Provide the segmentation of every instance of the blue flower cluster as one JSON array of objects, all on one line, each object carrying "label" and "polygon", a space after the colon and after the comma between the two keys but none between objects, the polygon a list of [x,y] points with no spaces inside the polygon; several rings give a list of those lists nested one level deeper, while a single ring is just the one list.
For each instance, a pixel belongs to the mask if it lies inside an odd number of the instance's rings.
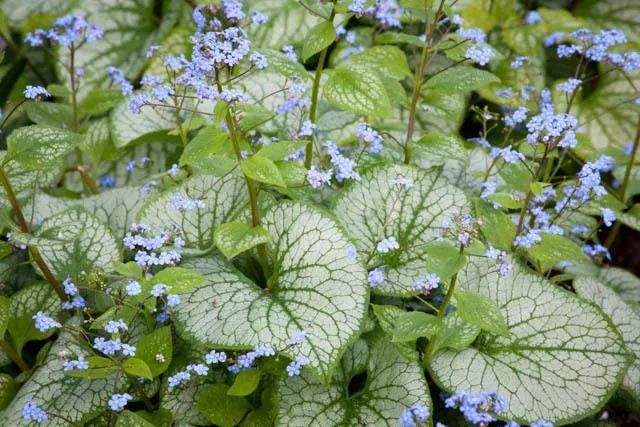
[{"label": "blue flower cluster", "polygon": [[445,406],[448,408],[456,408],[460,410],[468,422],[474,425],[486,425],[491,422],[496,421],[495,414],[504,413],[508,408],[508,400],[494,391],[482,391],[478,392],[468,391],[458,391],[445,400]]}]

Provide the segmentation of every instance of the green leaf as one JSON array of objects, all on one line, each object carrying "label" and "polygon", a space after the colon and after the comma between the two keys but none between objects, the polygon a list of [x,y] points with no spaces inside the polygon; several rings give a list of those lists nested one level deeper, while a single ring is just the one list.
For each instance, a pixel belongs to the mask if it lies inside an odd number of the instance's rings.
[{"label": "green leaf", "polygon": [[386,90],[385,86],[378,74],[362,68],[353,66],[349,68],[341,68],[332,70],[327,80],[324,85],[323,92],[326,100],[337,107],[356,114],[379,117],[383,117],[389,115],[391,109],[391,105]]},{"label": "green leaf", "polygon": [[232,221],[234,222],[225,223],[218,226],[214,234],[214,240],[217,247],[225,256],[227,259],[231,259],[240,254],[261,244],[268,243],[269,237],[267,230],[261,226],[253,227],[241,221]]},{"label": "green leaf", "polygon": [[468,390],[472,391],[495,390],[509,400],[509,409],[502,417],[527,425],[542,418],[559,425],[576,421],[597,412],[608,401],[624,375],[631,360],[620,335],[609,319],[597,307],[554,285],[542,277],[528,272],[518,264],[513,264],[513,272],[507,277],[500,277],[493,260],[477,259],[458,275],[458,289],[476,293],[492,299],[498,306],[506,321],[510,334],[509,338],[486,334],[475,340],[473,347],[461,350],[441,350],[434,355],[429,367],[432,377],[445,391]]},{"label": "green leaf", "polygon": [[[22,408],[30,398],[39,405],[42,409],[50,414],[64,414],[65,421],[50,421],[50,425],[68,425],[68,422],[80,424],[84,417],[104,410],[107,406],[107,402],[116,388],[115,379],[87,380],[68,376],[63,370],[64,359],[59,356],[63,352],[70,355],[87,355],[84,349],[77,341],[75,336],[64,331],[60,337],[53,345],[45,358],[43,363],[22,386],[11,403],[0,415],[0,425],[15,426],[22,424]],[[80,319],[74,318],[71,326],[79,327]]]},{"label": "green leaf", "polygon": [[104,117],[91,122],[85,134],[83,134],[78,144],[78,148],[89,156],[93,165],[99,165],[105,156],[113,147],[111,142],[111,138],[109,126],[109,117]]},{"label": "green leaf", "polygon": [[231,396],[246,396],[254,392],[260,383],[261,373],[260,369],[248,369],[240,372],[236,377],[232,386],[228,389],[227,394]]},{"label": "green leaf", "polygon": [[30,120],[36,124],[49,127],[65,129],[71,129],[73,121],[73,112],[70,105],[58,103],[48,102],[31,101],[27,103],[27,114]]},{"label": "green leaf", "polygon": [[93,356],[86,358],[89,365],[88,369],[82,369],[67,371],[66,374],[71,377],[92,380],[111,378],[115,373],[119,371],[119,368],[116,362],[111,359],[99,356]]},{"label": "green leaf", "polygon": [[438,330],[440,323],[440,319],[433,315],[417,311],[407,312],[399,316],[395,320],[395,327],[393,333],[393,341],[398,342],[415,341],[417,338],[424,337],[430,338]]},{"label": "green leaf", "polygon": [[[219,224],[233,220],[239,209],[249,201],[244,180],[233,175],[228,175],[223,177],[205,176],[194,176],[185,181],[178,187],[167,191],[159,195],[144,207],[139,216],[139,221],[148,225],[158,231],[172,230],[177,225],[187,247],[193,247],[204,249],[212,246],[214,230]],[[177,210],[171,202],[172,196],[199,200],[204,203],[204,207],[190,210]],[[210,189],[216,189],[215,193]]]},{"label": "green leaf", "polygon": [[490,72],[469,66],[457,66],[448,69],[429,78],[424,85],[424,91],[434,90],[452,93],[461,92],[468,92],[480,89],[492,83],[501,81],[498,77]]},{"label": "green leaf", "polygon": [[[149,334],[142,337],[136,344],[136,357],[144,361],[150,370],[153,377],[156,377],[166,371],[172,360],[173,346],[172,342],[171,327],[165,326],[154,330]],[[159,355],[163,357],[160,358],[156,357]]]},{"label": "green leaf", "polygon": [[442,281],[446,281],[467,264],[467,257],[460,253],[460,249],[445,241],[435,241],[426,244],[424,248],[426,269],[428,272],[436,274]]},{"label": "green leaf", "polygon": [[[431,410],[431,404],[428,387],[421,368],[416,362],[410,362],[403,359],[392,344],[383,339],[376,339],[369,343],[362,340],[356,341],[347,351],[343,358],[331,384],[327,387],[303,370],[300,376],[284,377],[280,383],[280,408],[276,425],[324,426],[397,426],[399,416],[405,408],[416,403],[421,403]],[[355,394],[350,385],[352,378],[366,374],[366,379]]]},{"label": "green leaf", "polygon": [[7,154],[4,160],[14,159],[25,169],[29,170],[40,169],[49,167],[62,160],[79,142],[79,135],[65,130],[37,125],[32,125],[19,128],[13,131],[7,139]]},{"label": "green leaf", "polygon": [[493,334],[509,337],[509,330],[504,317],[496,303],[490,298],[484,295],[468,291],[457,289],[454,293],[456,304],[456,311],[459,316],[467,322]]},{"label": "green leaf", "polygon": [[576,16],[584,18],[597,29],[603,29],[618,28],[624,31],[629,40],[636,42],[640,41],[640,33],[637,28],[640,23],[640,6],[635,0],[586,0],[579,3],[574,12]]},{"label": "green leaf", "polygon": [[275,161],[282,160],[288,155],[301,148],[306,144],[306,141],[300,140],[286,140],[284,141],[279,141],[268,145],[264,145],[256,154],[259,156]]},{"label": "green leaf", "polygon": [[126,263],[118,262],[114,264],[113,270],[117,273],[126,277],[137,279],[141,279],[143,276],[143,271],[141,267],[134,261],[130,261]]},{"label": "green leaf", "polygon": [[302,60],[305,61],[315,54],[330,46],[336,38],[336,34],[332,22],[328,21],[324,21],[313,27],[306,35],[302,48]]},{"label": "green leaf", "polygon": [[356,53],[349,57],[348,64],[358,64],[361,69],[377,70],[383,76],[389,77],[394,80],[400,80],[412,74],[407,61],[406,54],[399,48],[395,46],[372,46],[361,52]]},{"label": "green leaf", "polygon": [[611,319],[620,332],[627,347],[635,356],[634,362],[629,368],[622,382],[622,389],[631,395],[636,405],[640,404],[640,314],[630,305],[624,302],[614,290],[604,285],[596,279],[591,277],[580,277],[572,282],[577,294],[599,306]]},{"label": "green leaf", "polygon": [[[368,296],[366,273],[357,260],[348,257],[349,243],[341,229],[334,221],[310,206],[289,202],[282,202],[264,214],[263,224],[271,237],[267,252],[273,258],[272,276],[268,278],[269,292],[265,292],[258,286],[228,264],[215,257],[184,262],[181,266],[193,268],[207,278],[206,284],[188,293],[182,298],[181,309],[175,313],[174,319],[182,336],[211,347],[249,349],[260,343],[268,343],[292,359],[303,354],[311,359],[310,367],[327,382],[343,350],[359,331],[366,311]],[[307,331],[307,340],[300,346],[289,346],[290,335],[299,330]]]},{"label": "green leaf", "polygon": [[[377,168],[363,174],[360,181],[350,186],[337,197],[333,212],[353,240],[359,254],[368,258],[366,266],[369,270],[381,266],[385,268],[386,281],[375,288],[375,292],[387,295],[407,296],[417,294],[412,284],[429,273],[424,263],[428,260],[427,246],[442,235],[441,227],[444,220],[469,211],[466,197],[463,192],[451,185],[441,178],[442,168],[425,171],[413,167],[396,165]],[[395,237],[400,246],[398,250],[385,254],[379,254],[376,250],[377,245],[383,238]],[[393,183],[399,178],[407,179],[414,184],[408,188]]]},{"label": "green leaf", "polygon": [[124,97],[120,91],[115,89],[104,89],[98,88],[91,91],[84,100],[80,106],[80,110],[85,114],[89,116],[98,116],[106,113],[118,105],[123,101]]},{"label": "green leaf", "polygon": [[18,383],[9,375],[4,373],[0,375],[0,410],[3,410],[9,405],[13,398],[17,393],[20,387]]},{"label": "green leaf", "polygon": [[437,349],[451,348],[457,350],[462,350],[470,346],[478,336],[481,330],[478,326],[474,325],[463,320],[457,312],[452,312],[445,317],[440,326],[436,334],[431,338],[435,340],[434,347],[434,354]]},{"label": "green leaf", "polygon": [[6,331],[8,326],[11,314],[10,305],[10,300],[4,296],[0,296],[0,340],[3,340]]},{"label": "green leaf", "polygon": [[[389,305],[382,305],[370,304],[377,319],[380,327],[386,335],[393,336],[395,328],[396,319],[405,314],[406,311],[395,306]],[[418,361],[415,349],[415,343],[411,342],[393,342],[393,343],[397,350],[406,360],[413,361]]]},{"label": "green leaf", "polygon": [[516,227],[507,214],[502,211],[496,209],[479,199],[475,199],[474,205],[477,218],[481,220],[480,229],[483,235],[487,241],[497,248],[504,250],[510,249],[516,234]]},{"label": "green leaf", "polygon": [[262,25],[258,25],[251,26],[249,33],[251,41],[255,41],[256,47],[276,49],[280,49],[284,44],[300,45],[304,40],[310,29],[319,22],[321,22],[320,18],[310,13],[295,0],[256,0],[251,3],[252,10],[260,11],[266,14],[269,18],[268,22]]},{"label": "green leaf", "polygon": [[558,235],[546,233],[541,233],[541,241],[528,250],[528,254],[533,260],[541,265],[542,269],[546,271],[554,266],[561,261],[571,261],[575,262],[584,261],[588,259],[580,247],[574,242],[566,237]]},{"label": "green leaf", "polygon": [[142,417],[133,412],[127,410],[123,410],[118,416],[117,421],[115,427],[153,427],[155,424],[150,423]]},{"label": "green leaf", "polygon": [[136,377],[141,377],[149,380],[153,379],[153,375],[148,365],[142,360],[134,357],[131,357],[124,360],[122,366],[125,372],[130,375]]},{"label": "green leaf", "polygon": [[114,263],[122,260],[119,245],[109,229],[94,216],[82,210],[75,208],[71,208],[44,220],[35,235],[15,234],[16,240],[25,244],[37,246],[42,257],[55,276],[61,279],[69,277],[77,277],[82,272],[89,272],[99,268],[110,272]]},{"label": "green leaf", "polygon": [[241,162],[241,169],[246,176],[256,181],[275,186],[284,187],[285,185],[279,170],[273,161],[269,159],[256,154],[255,154]]},{"label": "green leaf", "polygon": [[210,422],[223,427],[232,427],[238,424],[242,419],[245,414],[251,407],[247,400],[242,397],[232,396],[228,395],[229,386],[222,384],[215,384],[206,386],[199,391],[196,398],[196,402],[198,409]]},{"label": "green leaf", "polygon": [[167,286],[171,293],[176,293],[178,294],[187,292],[197,287],[205,282],[205,278],[196,272],[187,268],[179,267],[168,267],[155,274],[149,282],[151,286],[159,283],[163,283]]},{"label": "green leaf", "polygon": [[204,158],[222,154],[233,154],[233,148],[228,133],[222,131],[219,125],[214,124],[202,128],[197,134],[186,146],[180,158],[180,165],[197,165]]}]

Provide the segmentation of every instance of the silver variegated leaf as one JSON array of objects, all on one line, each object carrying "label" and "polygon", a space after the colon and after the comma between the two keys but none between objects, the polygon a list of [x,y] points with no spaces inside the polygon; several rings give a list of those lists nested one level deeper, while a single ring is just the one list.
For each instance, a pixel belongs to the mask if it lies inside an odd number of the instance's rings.
[{"label": "silver variegated leaf", "polygon": [[320,18],[312,14],[297,2],[293,0],[258,0],[251,3],[252,10],[263,12],[269,16],[269,21],[263,25],[257,26],[253,26],[250,34],[252,39],[257,43],[256,47],[271,48],[278,50],[284,45],[289,44],[297,44],[302,42],[309,29],[320,22]]},{"label": "silver variegated leaf", "polygon": [[122,187],[104,191],[100,194],[80,199],[65,199],[57,198],[44,194],[40,194],[36,197],[33,205],[34,219],[39,222],[59,213],[70,207],[78,207],[94,215],[102,222],[108,225],[113,234],[119,239],[123,237],[135,220],[147,196],[146,192],[138,187]]},{"label": "silver variegated leaf", "polygon": [[[399,417],[405,408],[420,402],[431,410],[431,404],[428,387],[421,366],[416,362],[410,362],[401,356],[393,345],[382,337],[368,342],[361,339],[355,342],[344,355],[330,385],[326,387],[304,369],[300,376],[283,378],[280,384],[280,407],[277,424],[291,426],[397,426]],[[363,390],[351,396],[349,390],[350,380],[355,376],[366,372],[366,380]]]},{"label": "silver variegated leaf", "polygon": [[[145,206],[140,213],[139,222],[146,224],[159,231],[179,230],[188,247],[207,248],[213,244],[213,234],[217,225],[231,220],[238,214],[239,210],[247,204],[248,200],[247,192],[244,180],[234,175],[230,174],[222,177],[208,175],[191,177],[178,187],[170,190],[159,195]],[[179,209],[180,205],[175,202],[179,198],[197,201],[201,205],[188,209]]]},{"label": "silver variegated leaf", "polygon": [[114,262],[120,261],[122,257],[119,244],[107,226],[95,217],[87,212],[77,208],[71,208],[46,219],[42,224],[35,235],[16,234],[16,240],[25,244],[36,246],[45,261],[56,277],[63,279],[67,277],[75,277],[83,271],[87,272],[97,269],[110,271]]},{"label": "silver variegated leaf", "polygon": [[[0,425],[13,426],[23,425],[22,414],[22,408],[30,398],[44,410],[48,413],[48,419],[39,425],[48,427],[61,426],[68,426],[70,422],[80,424],[92,415],[107,409],[107,402],[112,393],[117,392],[116,384],[114,379],[87,380],[68,376],[63,370],[64,359],[61,354],[66,354],[71,358],[81,355],[88,356],[86,349],[78,343],[77,337],[64,331],[50,350],[43,363],[22,386],[11,403],[0,416]],[[69,321],[70,326],[78,327],[80,320],[76,318]],[[63,417],[58,419],[55,415]]]},{"label": "silver variegated leaf", "polygon": [[[443,221],[452,219],[455,215],[468,212],[468,202],[463,192],[441,179],[442,169],[438,168],[427,171],[407,166],[394,165],[375,169],[363,175],[361,181],[352,185],[337,198],[333,212],[354,241],[360,256],[366,263],[369,269],[383,265],[386,259],[382,259],[376,251],[376,246],[382,239],[394,237],[400,245],[399,249],[393,252],[390,265],[384,265],[386,278],[385,282],[376,287],[375,291],[382,294],[403,296],[416,294],[412,287],[415,281],[429,273],[426,269],[424,247],[442,234]],[[410,185],[394,184],[399,179],[409,180]]]},{"label": "silver variegated leaf", "polygon": [[584,298],[598,305],[611,319],[620,332],[628,349],[634,353],[635,359],[633,363],[629,368],[623,380],[622,389],[631,395],[636,404],[640,403],[640,314],[631,306],[623,301],[623,299],[612,289],[604,285],[596,279],[591,277],[581,277],[573,281],[573,285],[577,293]]},{"label": "silver variegated leaf", "polygon": [[446,391],[467,390],[494,390],[509,399],[509,409],[502,417],[526,424],[542,419],[561,425],[576,421],[596,412],[606,403],[620,383],[632,359],[620,334],[607,316],[596,306],[552,284],[544,278],[529,272],[514,262],[512,274],[504,278],[499,276],[498,269],[492,261],[483,259],[469,264],[458,276],[460,288],[488,296],[497,303],[506,321],[510,334],[508,338],[485,334],[477,339],[473,347],[460,350],[445,349],[437,352],[428,367],[434,379]]},{"label": "silver variegated leaf", "polygon": [[129,100],[125,100],[111,112],[110,119],[110,129],[111,135],[114,145],[118,148],[124,147],[142,138],[153,138],[156,133],[161,137],[167,131],[177,127],[175,115],[172,109],[166,108],[147,106],[142,107],[140,113],[133,113],[129,108]]},{"label": "silver variegated leaf", "polygon": [[[311,359],[311,367],[324,382],[328,381],[341,354],[359,331],[366,313],[368,297],[365,271],[356,260],[348,256],[349,243],[339,226],[330,218],[313,208],[303,204],[284,202],[265,214],[263,224],[268,231],[272,242],[268,250],[273,260],[273,273],[268,280],[269,292],[265,291],[226,263],[216,258],[200,259],[185,264],[207,278],[206,284],[184,295],[180,309],[174,317],[183,335],[204,345],[227,348],[248,349],[260,343],[269,343],[275,349],[293,358],[303,354]],[[295,331],[305,331],[308,337],[302,345],[290,347],[289,339]]]},{"label": "silver variegated leaf", "polygon": [[[51,185],[55,179],[59,174],[59,168],[43,168],[35,170],[26,170],[19,165],[15,160],[9,160],[4,166],[8,178],[11,183],[16,194],[19,200],[24,200],[36,193],[39,188],[45,187]],[[4,187],[0,187],[0,207],[9,206]],[[2,159],[6,153],[5,151],[0,151],[0,159]]]},{"label": "silver variegated leaf", "polygon": [[600,269],[598,273],[598,279],[605,284],[614,290],[624,301],[634,303],[640,303],[640,279],[632,273],[621,268],[617,267],[611,267],[605,266]]}]

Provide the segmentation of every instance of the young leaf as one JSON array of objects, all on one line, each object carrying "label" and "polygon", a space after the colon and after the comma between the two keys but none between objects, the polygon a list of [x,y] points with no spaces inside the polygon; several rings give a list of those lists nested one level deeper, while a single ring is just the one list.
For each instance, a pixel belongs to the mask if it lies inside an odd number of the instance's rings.
[{"label": "young leaf", "polygon": [[171,110],[167,108],[156,108],[149,106],[144,106],[139,114],[132,113],[129,108],[129,101],[125,99],[111,111],[110,118],[110,129],[111,135],[114,145],[118,148],[123,148],[141,142],[151,140],[169,140],[173,141],[176,137],[167,136],[167,132],[176,126],[175,119]]},{"label": "young leaf", "polygon": [[255,154],[241,162],[241,168],[245,175],[253,180],[267,184],[281,187],[285,187],[285,183],[277,167],[273,161],[269,159],[256,154]]},{"label": "young leaf", "polygon": [[14,379],[14,378],[7,374],[0,374],[0,410],[3,410],[9,405],[13,398],[17,393],[20,387],[18,383]]},{"label": "young leaf", "polygon": [[[206,345],[237,348],[252,348],[259,343],[268,343],[275,349],[284,349],[284,353],[292,359],[303,354],[311,359],[310,367],[324,380],[328,381],[342,351],[358,332],[367,307],[368,289],[365,271],[358,261],[348,257],[349,242],[338,225],[334,221],[315,209],[303,204],[282,202],[263,215],[263,224],[271,236],[268,251],[275,263],[272,267],[273,274],[268,280],[269,292],[264,291],[231,266],[215,257],[184,262],[181,266],[193,268],[207,278],[206,284],[185,294],[179,310],[173,317],[183,337]],[[304,345],[291,347],[289,341],[290,335],[299,330],[307,331],[307,339]],[[260,322],[252,322],[253,318],[261,318]]]},{"label": "young leaf", "polygon": [[80,369],[67,371],[66,374],[71,377],[92,380],[111,378],[119,369],[117,363],[111,359],[99,356],[91,356],[86,359],[89,365],[88,369]]},{"label": "young leaf", "polygon": [[72,129],[73,113],[70,105],[50,102],[31,101],[27,103],[27,114],[30,120],[36,124],[39,125],[55,128],[66,129]]},{"label": "young leaf", "polygon": [[130,261],[126,263],[118,262],[114,263],[113,270],[119,274],[130,278],[137,279],[141,279],[143,276],[143,271],[141,267],[134,261]]},{"label": "young leaf", "polygon": [[227,259],[231,259],[240,254],[258,245],[266,243],[270,240],[267,230],[261,226],[253,227],[241,221],[232,221],[232,222],[221,224],[216,228],[214,235],[214,240],[217,247],[225,256]]},{"label": "young leaf", "polygon": [[545,271],[551,268],[561,261],[569,261],[578,262],[587,260],[586,256],[580,247],[574,242],[566,237],[558,235],[546,233],[541,233],[541,241],[528,250],[529,255],[535,262],[540,263],[541,267]]},{"label": "young leaf", "polygon": [[399,316],[395,320],[395,326],[393,332],[393,342],[399,342],[414,341],[420,337],[425,337],[429,338],[438,331],[440,325],[440,321],[436,316],[422,312],[416,311],[411,312],[407,312]]},{"label": "young leaf", "polygon": [[480,228],[485,239],[490,243],[497,248],[505,250],[510,249],[516,234],[516,227],[507,214],[494,208],[480,199],[475,199],[474,204],[476,215],[481,221]]},{"label": "young leaf", "polygon": [[[385,334],[391,337],[394,333],[396,320],[400,317],[404,315],[406,311],[398,307],[390,305],[382,305],[370,304],[377,319],[380,327]],[[393,342],[393,343],[397,350],[406,360],[414,362],[418,361],[415,349],[415,343],[411,342]]]},{"label": "young leaf", "polygon": [[604,285],[596,279],[591,277],[580,277],[573,281],[573,286],[577,294],[599,306],[611,319],[620,332],[627,347],[635,356],[634,362],[629,368],[623,379],[622,385],[622,389],[631,396],[637,408],[640,403],[640,315],[634,307],[623,301],[617,293],[612,289]]},{"label": "young leaf", "polygon": [[119,414],[116,422],[115,427],[153,427],[155,424],[150,423],[142,417],[133,412],[125,410]]},{"label": "young leaf", "polygon": [[302,148],[306,143],[305,141],[301,140],[287,140],[283,141],[280,141],[264,146],[256,153],[257,155],[274,161],[283,160],[287,155],[292,153],[298,149]]},{"label": "young leaf", "polygon": [[173,347],[172,340],[171,327],[166,326],[156,329],[147,335],[143,336],[136,344],[136,357],[144,361],[150,370],[153,377],[156,377],[166,371],[170,364],[172,359]]},{"label": "young leaf", "polygon": [[[541,419],[562,425],[586,417],[595,412],[606,402],[617,387],[631,360],[622,338],[610,321],[597,307],[552,284],[542,277],[528,272],[518,264],[513,264],[513,272],[507,277],[500,277],[493,260],[476,259],[458,274],[458,288],[489,297],[497,304],[505,319],[510,333],[509,338],[491,335],[475,341],[474,347],[460,350],[448,349],[437,351],[429,366],[432,378],[447,391],[464,390],[495,390],[509,400],[509,408],[502,416],[526,425]],[[585,376],[582,367],[588,367],[589,371],[598,370],[598,376]]]},{"label": "young leaf", "polygon": [[260,383],[261,373],[259,369],[254,368],[242,371],[237,375],[231,387],[227,390],[227,395],[232,396],[246,396],[254,392]]},{"label": "young leaf", "polygon": [[91,91],[84,100],[80,106],[81,113],[91,116],[97,116],[105,114],[123,101],[124,97],[120,91],[116,89],[104,89],[98,88]]},{"label": "young leaf", "polygon": [[222,384],[213,384],[204,387],[198,392],[196,404],[199,411],[212,423],[224,427],[232,427],[238,424],[251,406],[247,400],[242,397],[228,395],[229,386]]},{"label": "young leaf", "polygon": [[[375,339],[368,343],[361,339],[350,346],[342,360],[332,382],[328,387],[322,384],[308,372],[303,370],[300,376],[284,377],[280,383],[280,408],[276,424],[280,425],[355,426],[360,425],[397,427],[399,416],[406,407],[421,402],[431,413],[431,404],[428,387],[421,368],[416,362],[409,362],[403,359],[392,344],[383,339]],[[359,382],[355,381],[363,374],[364,378]],[[352,389],[352,382],[356,384],[357,389]]]},{"label": "young leaf", "polygon": [[388,116],[391,109],[391,105],[386,90],[385,86],[380,77],[375,73],[356,66],[348,68],[339,68],[332,71],[324,86],[323,92],[325,99],[337,107],[356,114],[380,117]]},{"label": "young leaf", "polygon": [[148,284],[150,287],[159,283],[163,283],[168,286],[169,292],[178,294],[187,292],[199,286],[205,282],[205,278],[196,272],[187,268],[181,267],[168,267],[155,274]]},{"label": "young leaf", "polygon": [[362,52],[354,53],[349,59],[348,64],[357,64],[362,67],[372,70],[377,70],[383,76],[387,76],[394,80],[400,80],[412,74],[407,61],[406,55],[402,50],[395,46],[373,46],[366,49]]},{"label": "young leaf", "polygon": [[257,49],[258,52],[262,54],[267,58],[270,68],[276,71],[286,77],[290,77],[297,76],[305,79],[309,74],[303,65],[298,62],[294,62],[282,53],[271,49]]},{"label": "young leaf", "polygon": [[468,66],[456,66],[433,76],[428,79],[425,84],[425,90],[434,90],[452,93],[459,92],[468,92],[476,90],[495,82],[501,81],[497,76],[487,71]]},{"label": "young leaf", "polygon": [[[337,197],[334,209],[335,215],[350,235],[360,254],[372,254],[366,266],[369,270],[383,265],[386,277],[385,282],[375,287],[375,292],[387,295],[408,296],[416,293],[412,285],[428,273],[425,265],[428,255],[425,248],[441,235],[441,226],[444,220],[469,211],[466,197],[463,192],[443,180],[441,167],[426,171],[414,167],[394,165],[377,168],[363,174],[361,181],[353,184]],[[379,254],[375,248],[382,239],[395,236],[400,248],[387,254]],[[411,185],[393,184],[400,178],[407,180]]]},{"label": "young leaf", "polygon": [[7,139],[7,154],[3,160],[15,159],[25,170],[43,169],[51,166],[60,161],[78,144],[80,137],[79,135],[66,130],[38,125],[32,125],[19,128],[12,132]]},{"label": "young leaf", "polygon": [[446,281],[467,264],[467,257],[463,254],[461,254],[459,248],[454,246],[450,243],[445,241],[434,241],[425,245],[424,249],[425,257],[426,271],[436,274],[442,281]]},{"label": "young leaf", "polygon": [[464,349],[471,345],[478,336],[481,329],[477,326],[463,320],[456,312],[452,312],[445,317],[440,326],[437,332],[432,338],[435,342],[434,347],[434,354],[438,349],[449,348],[460,350]]},{"label": "young leaf", "polygon": [[616,292],[624,301],[629,302],[636,303],[640,302],[640,279],[630,272],[618,267],[604,266],[597,272],[598,279]]},{"label": "young leaf", "polygon": [[509,337],[509,330],[503,315],[495,302],[490,298],[480,294],[472,292],[457,289],[454,294],[456,302],[456,312],[465,321],[482,329],[497,335]]},{"label": "young leaf", "polygon": [[316,25],[306,34],[302,49],[302,60],[305,61],[315,54],[328,47],[335,40],[336,36],[333,23],[327,20]]},{"label": "young leaf", "polygon": [[143,360],[133,357],[125,359],[122,365],[123,368],[126,373],[134,377],[139,377],[144,378],[149,380],[153,379],[152,373],[149,367]]}]

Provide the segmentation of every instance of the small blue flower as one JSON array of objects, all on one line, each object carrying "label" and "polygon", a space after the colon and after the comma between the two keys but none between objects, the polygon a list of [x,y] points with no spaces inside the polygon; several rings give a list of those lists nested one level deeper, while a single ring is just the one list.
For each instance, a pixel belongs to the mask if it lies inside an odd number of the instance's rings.
[{"label": "small blue flower", "polygon": [[300,375],[301,369],[302,367],[307,365],[310,363],[310,359],[306,356],[300,355],[285,368],[289,376],[295,376]]},{"label": "small blue flower", "polygon": [[62,327],[62,325],[54,319],[47,315],[41,311],[39,311],[32,317],[35,321],[35,327],[41,332],[46,332],[51,329],[58,328]]},{"label": "small blue flower", "polygon": [[28,421],[33,421],[37,423],[42,423],[48,419],[48,414],[38,405],[34,402],[30,396],[27,399],[27,401],[22,408],[22,416],[23,420]]},{"label": "small blue flower", "polygon": [[429,409],[422,403],[416,403],[403,410],[399,420],[400,427],[416,427],[421,426],[425,424],[429,416]]},{"label": "small blue flower", "polygon": [[126,393],[122,394],[113,394],[109,400],[108,404],[111,410],[118,412],[124,409],[127,404],[132,398],[131,394]]},{"label": "small blue flower", "polygon": [[24,94],[25,98],[30,99],[34,99],[32,100],[49,97],[52,95],[42,86],[36,86],[28,85],[25,87]]},{"label": "small blue flower", "polygon": [[383,267],[378,267],[368,273],[368,281],[371,287],[371,288],[375,288],[381,284],[385,281],[385,272]]}]

